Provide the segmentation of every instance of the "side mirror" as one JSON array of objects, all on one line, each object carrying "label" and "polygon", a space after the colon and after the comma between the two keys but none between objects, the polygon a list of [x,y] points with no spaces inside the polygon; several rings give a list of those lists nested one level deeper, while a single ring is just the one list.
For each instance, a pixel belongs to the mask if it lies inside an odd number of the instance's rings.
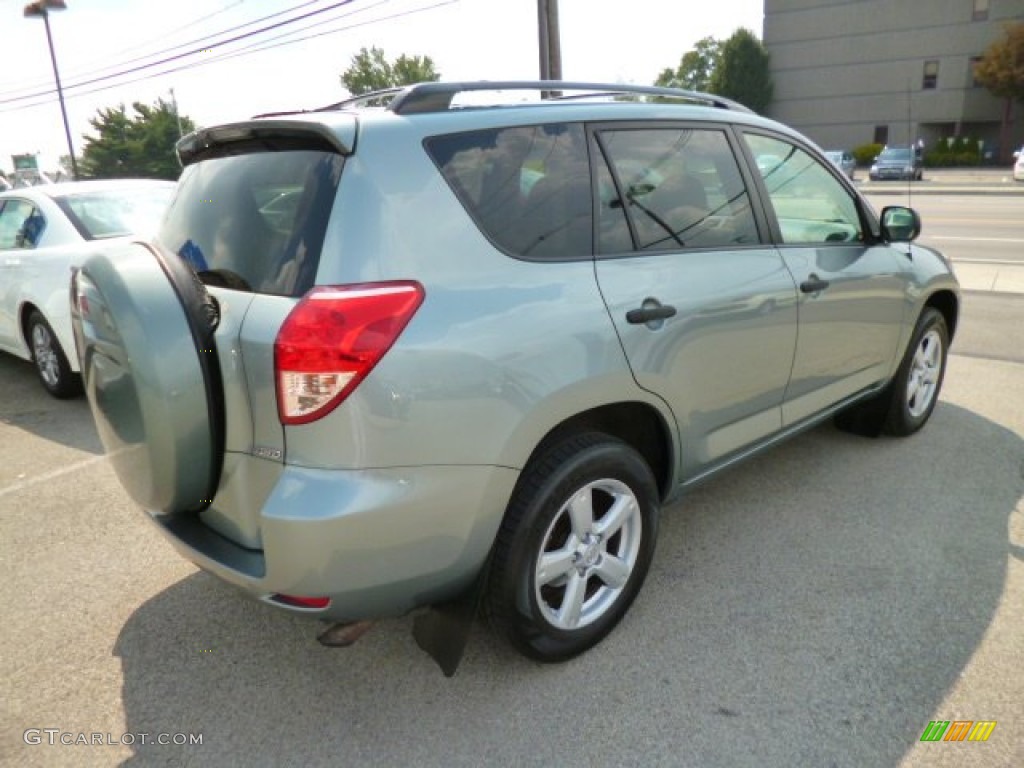
[{"label": "side mirror", "polygon": [[881,213],[881,237],[887,242],[910,242],[917,238],[921,231],[921,221],[917,212],[913,209],[903,206],[886,206]]}]

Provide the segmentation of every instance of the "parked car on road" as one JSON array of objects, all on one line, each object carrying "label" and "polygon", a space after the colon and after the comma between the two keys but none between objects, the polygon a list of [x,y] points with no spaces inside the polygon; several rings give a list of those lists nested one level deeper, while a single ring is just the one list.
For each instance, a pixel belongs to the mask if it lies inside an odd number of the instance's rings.
[{"label": "parked car on road", "polygon": [[128,237],[132,232],[153,233],[176,188],[173,182],[127,179],[123,180],[72,182],[19,188],[0,193],[0,349],[34,363],[42,385],[53,396],[63,398],[81,393],[69,315],[68,296],[71,267],[102,244]]},{"label": "parked car on road", "polygon": [[[625,616],[653,560],[661,507],[714,474],[832,416],[855,431],[909,435],[925,425],[937,402],[959,310],[959,286],[945,257],[913,242],[921,229],[917,213],[898,204],[876,213],[845,176],[800,134],[715,95],[600,83],[424,83],[299,114],[269,116],[199,130],[180,141],[181,186],[153,244],[127,244],[89,258],[72,280],[74,325],[87,396],[112,464],[129,493],[184,557],[270,606],[333,623],[319,638],[326,644],[349,644],[373,620],[417,610],[416,638],[451,674],[465,643],[475,606],[521,651],[543,661],[562,661],[595,646]],[[589,96],[486,105],[487,93],[495,90]],[[673,104],[617,100],[621,93],[673,99]]]},{"label": "parked car on road", "polygon": [[850,180],[855,180],[856,160],[851,152],[844,150],[825,150],[825,156],[839,168]]},{"label": "parked car on road", "polygon": [[1017,181],[1024,181],[1024,147],[1022,147],[1014,153],[1015,161],[1013,169],[1013,178]]},{"label": "parked car on road", "polygon": [[875,160],[869,169],[869,177],[871,181],[884,180],[921,180],[923,176],[922,164],[920,156],[914,147],[886,147]]}]

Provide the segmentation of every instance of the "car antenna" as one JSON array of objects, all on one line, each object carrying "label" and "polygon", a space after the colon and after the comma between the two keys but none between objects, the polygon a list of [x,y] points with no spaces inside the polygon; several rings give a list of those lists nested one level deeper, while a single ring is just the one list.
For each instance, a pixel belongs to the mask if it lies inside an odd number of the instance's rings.
[{"label": "car antenna", "polygon": [[917,158],[917,147],[915,139],[913,138],[914,134],[912,116],[911,89],[910,80],[908,79],[906,92],[908,144],[911,153],[910,158],[911,171],[907,177],[907,207],[912,209],[912,186],[914,177],[916,172]]}]

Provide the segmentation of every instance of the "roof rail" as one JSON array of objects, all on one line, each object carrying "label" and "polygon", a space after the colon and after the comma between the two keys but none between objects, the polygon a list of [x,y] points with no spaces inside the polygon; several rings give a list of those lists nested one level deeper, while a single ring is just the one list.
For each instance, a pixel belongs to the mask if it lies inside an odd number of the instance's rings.
[{"label": "roof rail", "polygon": [[363,108],[386,107],[401,93],[409,89],[407,86],[389,88],[370,92],[352,97],[343,101],[313,110],[318,112],[349,108]]},{"label": "roof rail", "polygon": [[[315,110],[326,111],[356,107],[382,107],[398,114],[412,114],[448,111],[455,95],[460,93],[515,90],[540,92],[551,95],[551,100],[563,100],[622,95],[658,96],[696,102],[719,108],[751,113],[750,109],[735,101],[713,94],[667,87],[551,80],[529,81],[493,81],[429,82],[372,92]],[[561,95],[567,91],[575,91],[575,95]]]}]

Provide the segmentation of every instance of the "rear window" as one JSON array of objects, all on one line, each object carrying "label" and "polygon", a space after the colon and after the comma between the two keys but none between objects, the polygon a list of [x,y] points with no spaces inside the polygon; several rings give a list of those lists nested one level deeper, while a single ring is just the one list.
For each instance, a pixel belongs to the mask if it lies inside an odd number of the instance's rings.
[{"label": "rear window", "polygon": [[526,258],[551,259],[572,259],[592,256],[593,250],[593,219],[589,164],[584,130],[579,124],[549,124],[486,130],[434,137],[426,141],[427,150],[458,197],[487,237],[509,254]]},{"label": "rear window", "polygon": [[187,261],[207,284],[274,295],[301,296],[313,286],[325,234],[343,165],[341,155],[313,150],[284,151],[242,154],[205,160],[186,167],[179,181],[179,190],[157,239],[162,245]]}]

